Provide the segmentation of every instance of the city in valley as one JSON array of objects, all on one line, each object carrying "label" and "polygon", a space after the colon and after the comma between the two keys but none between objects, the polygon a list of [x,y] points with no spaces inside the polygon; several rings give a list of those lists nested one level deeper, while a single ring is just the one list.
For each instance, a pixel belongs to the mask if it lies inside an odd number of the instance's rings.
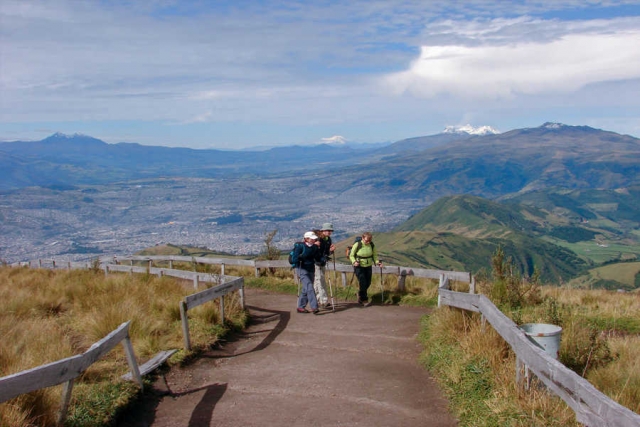
[{"label": "city in valley", "polygon": [[181,178],[131,182],[108,185],[61,188],[34,187],[0,193],[0,220],[2,224],[0,239],[0,260],[10,263],[37,259],[50,258],[73,261],[90,260],[98,256],[132,254],[137,251],[163,243],[206,248],[218,252],[243,255],[256,255],[264,249],[267,234],[277,229],[273,244],[285,251],[308,230],[328,221],[332,222],[336,230],[334,239],[339,240],[366,230],[385,231],[406,219],[418,207],[409,202],[386,200],[369,191],[350,191],[332,192],[330,187],[311,187],[290,177],[258,180],[220,180]]}]

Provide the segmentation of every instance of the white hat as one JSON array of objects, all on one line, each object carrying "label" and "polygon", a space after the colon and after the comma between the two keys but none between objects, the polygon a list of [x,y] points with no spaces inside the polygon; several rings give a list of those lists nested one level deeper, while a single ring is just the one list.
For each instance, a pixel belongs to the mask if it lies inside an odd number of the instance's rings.
[{"label": "white hat", "polygon": [[304,234],[304,238],[306,239],[307,238],[316,240],[318,239],[317,235],[310,231]]}]

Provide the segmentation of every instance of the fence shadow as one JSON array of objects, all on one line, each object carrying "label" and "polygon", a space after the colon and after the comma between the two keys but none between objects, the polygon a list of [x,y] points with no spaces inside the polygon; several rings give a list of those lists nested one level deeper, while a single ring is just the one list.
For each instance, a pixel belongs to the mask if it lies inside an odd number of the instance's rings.
[{"label": "fence shadow", "polygon": [[[277,320],[276,325],[272,328],[259,329],[247,331],[230,332],[219,344],[218,348],[210,351],[203,355],[204,358],[219,359],[235,357],[263,350],[269,346],[285,329],[290,321],[291,313],[288,311],[271,310],[259,307],[247,305],[246,307],[250,312],[250,317],[249,326],[267,324]],[[268,331],[268,334],[255,347],[249,350],[241,352],[236,352],[237,344],[249,336],[261,334]]]}]

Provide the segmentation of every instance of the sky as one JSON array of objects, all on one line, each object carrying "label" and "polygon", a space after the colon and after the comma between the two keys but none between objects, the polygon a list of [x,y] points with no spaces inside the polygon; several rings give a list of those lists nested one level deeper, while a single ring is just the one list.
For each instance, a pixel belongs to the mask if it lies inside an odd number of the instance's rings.
[{"label": "sky", "polygon": [[477,0],[353,0],[349,1],[189,0],[0,0],[0,141],[40,140],[56,132],[86,134],[110,143],[129,142],[160,146],[229,149],[336,142],[376,143],[441,133],[446,125],[490,126],[501,131],[539,126],[546,122],[583,125],[640,137],[640,1],[557,0],[515,1]]}]

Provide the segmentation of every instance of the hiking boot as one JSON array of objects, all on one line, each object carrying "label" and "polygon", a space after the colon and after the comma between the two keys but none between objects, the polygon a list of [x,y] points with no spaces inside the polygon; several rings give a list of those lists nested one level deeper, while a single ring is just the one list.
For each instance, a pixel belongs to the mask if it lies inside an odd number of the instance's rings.
[{"label": "hiking boot", "polygon": [[300,313],[309,313],[309,311],[303,308],[297,308],[297,312]]},{"label": "hiking boot", "polygon": [[368,307],[372,305],[372,301],[365,301],[364,303],[364,307]]},{"label": "hiking boot", "polygon": [[364,302],[360,299],[358,297],[357,303],[362,306],[363,304],[364,306]]},{"label": "hiking boot", "polygon": [[311,312],[315,315],[316,315],[321,311],[317,308],[315,309]]},{"label": "hiking boot", "polygon": [[324,303],[323,308],[327,310],[331,310],[332,308],[331,302],[330,304],[329,302],[325,304]]}]

